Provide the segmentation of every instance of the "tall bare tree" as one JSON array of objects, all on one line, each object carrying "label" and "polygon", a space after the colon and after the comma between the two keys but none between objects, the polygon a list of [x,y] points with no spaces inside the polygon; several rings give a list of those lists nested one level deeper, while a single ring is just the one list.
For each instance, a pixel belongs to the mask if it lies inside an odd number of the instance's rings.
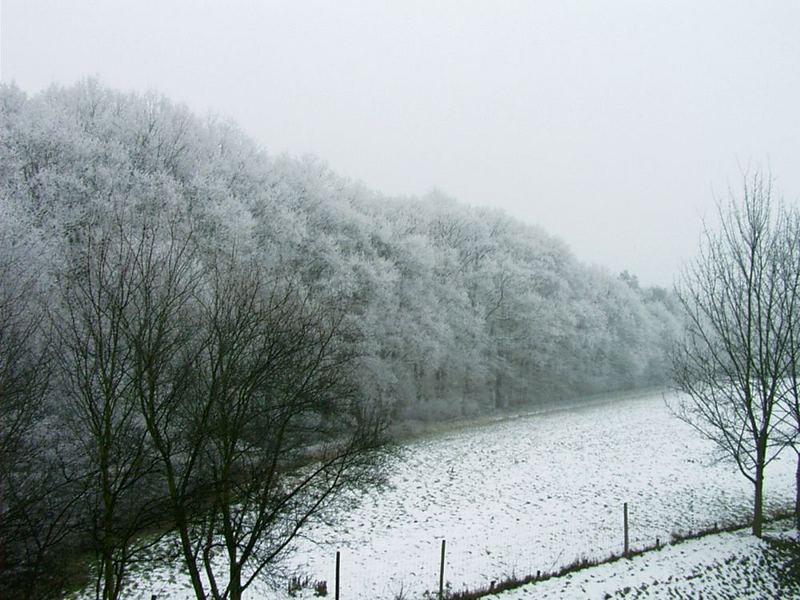
[{"label": "tall bare tree", "polygon": [[74,239],[68,251],[67,267],[59,275],[60,304],[51,311],[58,352],[54,353],[58,385],[64,396],[64,420],[77,442],[87,491],[84,528],[89,536],[96,559],[96,598],[114,600],[121,595],[132,560],[142,548],[142,532],[161,520],[161,500],[156,490],[160,466],[139,413],[137,390],[141,386],[134,348],[127,334],[131,322],[136,320],[141,307],[137,302],[143,288],[151,283],[143,275],[140,264],[158,253],[162,242],[157,219],[151,221],[147,215],[136,215],[137,208],[118,205],[90,217],[73,231]]},{"label": "tall bare tree", "polygon": [[676,347],[673,358],[675,386],[684,394],[677,407],[678,414],[716,444],[723,454],[734,461],[741,472],[754,486],[752,533],[762,535],[764,470],[780,449],[778,434],[782,422],[777,406],[782,397],[792,339],[792,328],[783,314],[786,292],[782,275],[785,255],[780,243],[780,235],[785,229],[786,214],[773,198],[770,178],[757,174],[744,180],[743,197],[719,206],[720,226],[717,231],[706,229],[699,257],[685,272],[679,287],[679,296],[688,320],[685,338]]},{"label": "tall bare tree", "polygon": [[161,382],[141,397],[144,419],[162,459],[183,555],[197,598],[236,599],[260,576],[269,574],[310,518],[348,489],[358,488],[374,481],[383,422],[364,411],[355,397],[347,375],[353,359],[344,349],[338,320],[324,317],[288,283],[270,282],[255,261],[240,261],[233,253],[211,256],[197,300],[192,329],[195,335],[183,347],[184,356],[173,369],[152,372],[160,361],[147,361],[144,380]]}]

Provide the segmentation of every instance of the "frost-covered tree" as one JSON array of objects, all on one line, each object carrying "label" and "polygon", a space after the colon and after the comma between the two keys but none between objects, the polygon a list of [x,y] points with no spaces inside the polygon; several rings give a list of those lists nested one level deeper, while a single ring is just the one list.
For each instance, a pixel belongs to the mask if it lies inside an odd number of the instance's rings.
[{"label": "frost-covered tree", "polygon": [[42,249],[29,234],[29,224],[19,217],[4,198],[0,203],[0,524],[0,595],[10,597],[44,598],[56,594],[64,582],[59,553],[75,539],[71,534],[82,487],[75,482],[68,456],[62,456],[63,440],[55,425],[51,377],[51,357],[43,293],[47,289],[41,257]]},{"label": "frost-covered tree", "polygon": [[[546,401],[574,394],[663,381],[663,336],[652,335],[669,316],[667,327],[675,325],[674,311],[643,310],[649,301],[645,289],[625,291],[617,277],[579,265],[564,245],[539,229],[523,225],[496,211],[465,207],[437,192],[422,198],[389,199],[337,176],[318,159],[269,158],[229,123],[200,119],[157,95],[118,94],[90,80],[68,89],[55,87],[31,99],[8,87],[4,97],[3,183],[14,195],[25,199],[27,208],[45,236],[68,235],[89,210],[103,209],[109,198],[123,194],[133,197],[157,188],[165,204],[179,206],[194,219],[198,245],[209,251],[234,243],[240,253],[255,257],[269,272],[295,276],[301,288],[332,309],[343,308],[348,325],[359,331],[353,350],[360,367],[352,373],[362,392],[381,403],[395,403],[397,415],[436,418],[500,406]],[[580,340],[591,340],[592,355]]]}]

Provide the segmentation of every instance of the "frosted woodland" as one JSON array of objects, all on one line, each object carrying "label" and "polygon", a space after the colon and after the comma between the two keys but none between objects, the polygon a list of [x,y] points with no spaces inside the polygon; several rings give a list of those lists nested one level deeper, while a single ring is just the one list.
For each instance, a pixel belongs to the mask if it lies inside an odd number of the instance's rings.
[{"label": "frosted woodland", "polygon": [[[750,199],[718,238],[709,233],[707,254],[719,271],[696,269],[678,291],[640,285],[635,275],[581,264],[562,241],[499,211],[468,206],[437,192],[424,197],[388,197],[339,176],[318,160],[268,155],[230,122],[197,116],[159,95],[122,93],[90,80],[30,96],[13,85],[0,87],[0,409],[2,413],[1,596],[35,598],[74,596],[108,599],[135,597],[239,598],[334,593],[330,561],[338,543],[365,572],[378,552],[405,556],[380,581],[352,578],[350,598],[437,594],[436,572],[419,576],[414,554],[436,555],[438,538],[488,537],[473,521],[497,520],[501,531],[513,531],[506,503],[478,516],[437,496],[428,504],[457,517],[414,537],[381,538],[399,513],[416,523],[428,506],[417,504],[435,472],[438,493],[470,502],[470,491],[505,490],[519,513],[546,514],[557,522],[567,510],[587,522],[656,486],[664,491],[646,532],[632,539],[641,549],[672,534],[750,520],[758,537],[765,519],[793,506],[798,358],[796,214],[766,211],[769,181],[747,179]],[[599,521],[578,540],[551,529],[545,542],[534,531],[546,525],[532,518],[499,563],[496,536],[482,555],[462,555],[447,594],[567,565],[583,553],[600,561],[620,548],[592,536],[615,527]],[[493,430],[486,443],[473,446],[464,432],[432,453],[418,439],[457,420],[479,438],[488,419],[572,406],[577,398],[671,385],[681,392],[618,405],[617,413],[591,412],[589,420],[553,421],[554,438],[531,416],[524,430]],[[698,500],[697,523],[686,523],[682,467],[690,459],[715,470],[727,458],[727,472],[690,468],[688,481],[696,483],[717,472],[713,495]],[[736,267],[726,270],[726,257],[763,256],[754,274],[772,293],[736,292]],[[628,443],[667,465],[633,474],[615,470],[630,460]],[[507,486],[530,481],[529,470],[552,459],[557,462],[535,476],[550,482],[516,499]],[[616,491],[586,514],[580,507],[609,485]],[[559,486],[568,476],[595,483],[580,492]],[[624,431],[592,431],[593,422],[625,422]],[[764,501],[764,477],[770,464],[776,475]],[[725,236],[745,242],[726,255]],[[755,554],[765,547],[740,534]],[[499,439],[516,445],[487,451]],[[613,477],[635,481],[617,489]],[[753,307],[745,318],[732,307]],[[492,506],[483,495],[472,506]]]}]

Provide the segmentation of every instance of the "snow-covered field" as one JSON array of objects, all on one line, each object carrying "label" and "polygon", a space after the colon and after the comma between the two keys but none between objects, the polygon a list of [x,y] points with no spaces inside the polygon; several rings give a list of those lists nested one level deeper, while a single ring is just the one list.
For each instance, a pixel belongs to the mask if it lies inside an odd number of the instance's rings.
[{"label": "snow-covered field", "polygon": [[[521,587],[498,595],[498,600],[519,600],[526,599],[549,600],[602,599],[625,598],[629,600],[658,598],[720,600],[755,600],[800,598],[800,580],[779,577],[775,565],[787,562],[787,554],[754,537],[746,529],[730,533],[723,533],[696,539],[624,560],[598,566],[564,576]],[[785,537],[784,531],[771,531],[769,525],[765,530],[768,536]],[[782,527],[791,527],[791,523],[783,522]]]},{"label": "snow-covered field", "polygon": [[[632,549],[669,540],[672,532],[687,532],[736,519],[746,520],[751,504],[751,486],[731,464],[714,462],[713,447],[688,426],[670,415],[661,393],[617,398],[581,407],[539,413],[410,441],[392,471],[389,489],[366,494],[359,507],[339,517],[337,525],[318,525],[308,531],[287,563],[290,572],[328,582],[328,590],[333,592],[335,553],[341,550],[341,589],[343,598],[394,598],[402,592],[409,599],[437,590],[441,539],[447,539],[446,580],[452,590],[484,586],[503,577],[555,570],[579,557],[600,558],[623,550],[623,503],[629,503],[630,537]],[[794,461],[787,453],[767,470],[766,509],[789,506],[793,498]],[[138,582],[139,597],[191,598],[179,575],[154,572]],[[274,597],[263,588],[249,597]]]}]

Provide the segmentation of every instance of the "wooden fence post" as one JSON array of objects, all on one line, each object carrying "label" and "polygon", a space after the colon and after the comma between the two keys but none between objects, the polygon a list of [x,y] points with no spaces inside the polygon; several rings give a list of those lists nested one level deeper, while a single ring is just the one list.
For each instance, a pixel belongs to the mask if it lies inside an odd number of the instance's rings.
[{"label": "wooden fence post", "polygon": [[443,600],[444,588],[444,578],[445,560],[446,542],[443,538],[441,546],[440,575],[439,580],[439,592],[438,596],[439,600]]},{"label": "wooden fence post", "polygon": [[336,554],[335,577],[335,600],[340,600],[340,551],[337,551]]},{"label": "wooden fence post", "polygon": [[626,558],[629,554],[629,534],[628,511],[628,505],[627,501],[624,505],[624,555]]}]

